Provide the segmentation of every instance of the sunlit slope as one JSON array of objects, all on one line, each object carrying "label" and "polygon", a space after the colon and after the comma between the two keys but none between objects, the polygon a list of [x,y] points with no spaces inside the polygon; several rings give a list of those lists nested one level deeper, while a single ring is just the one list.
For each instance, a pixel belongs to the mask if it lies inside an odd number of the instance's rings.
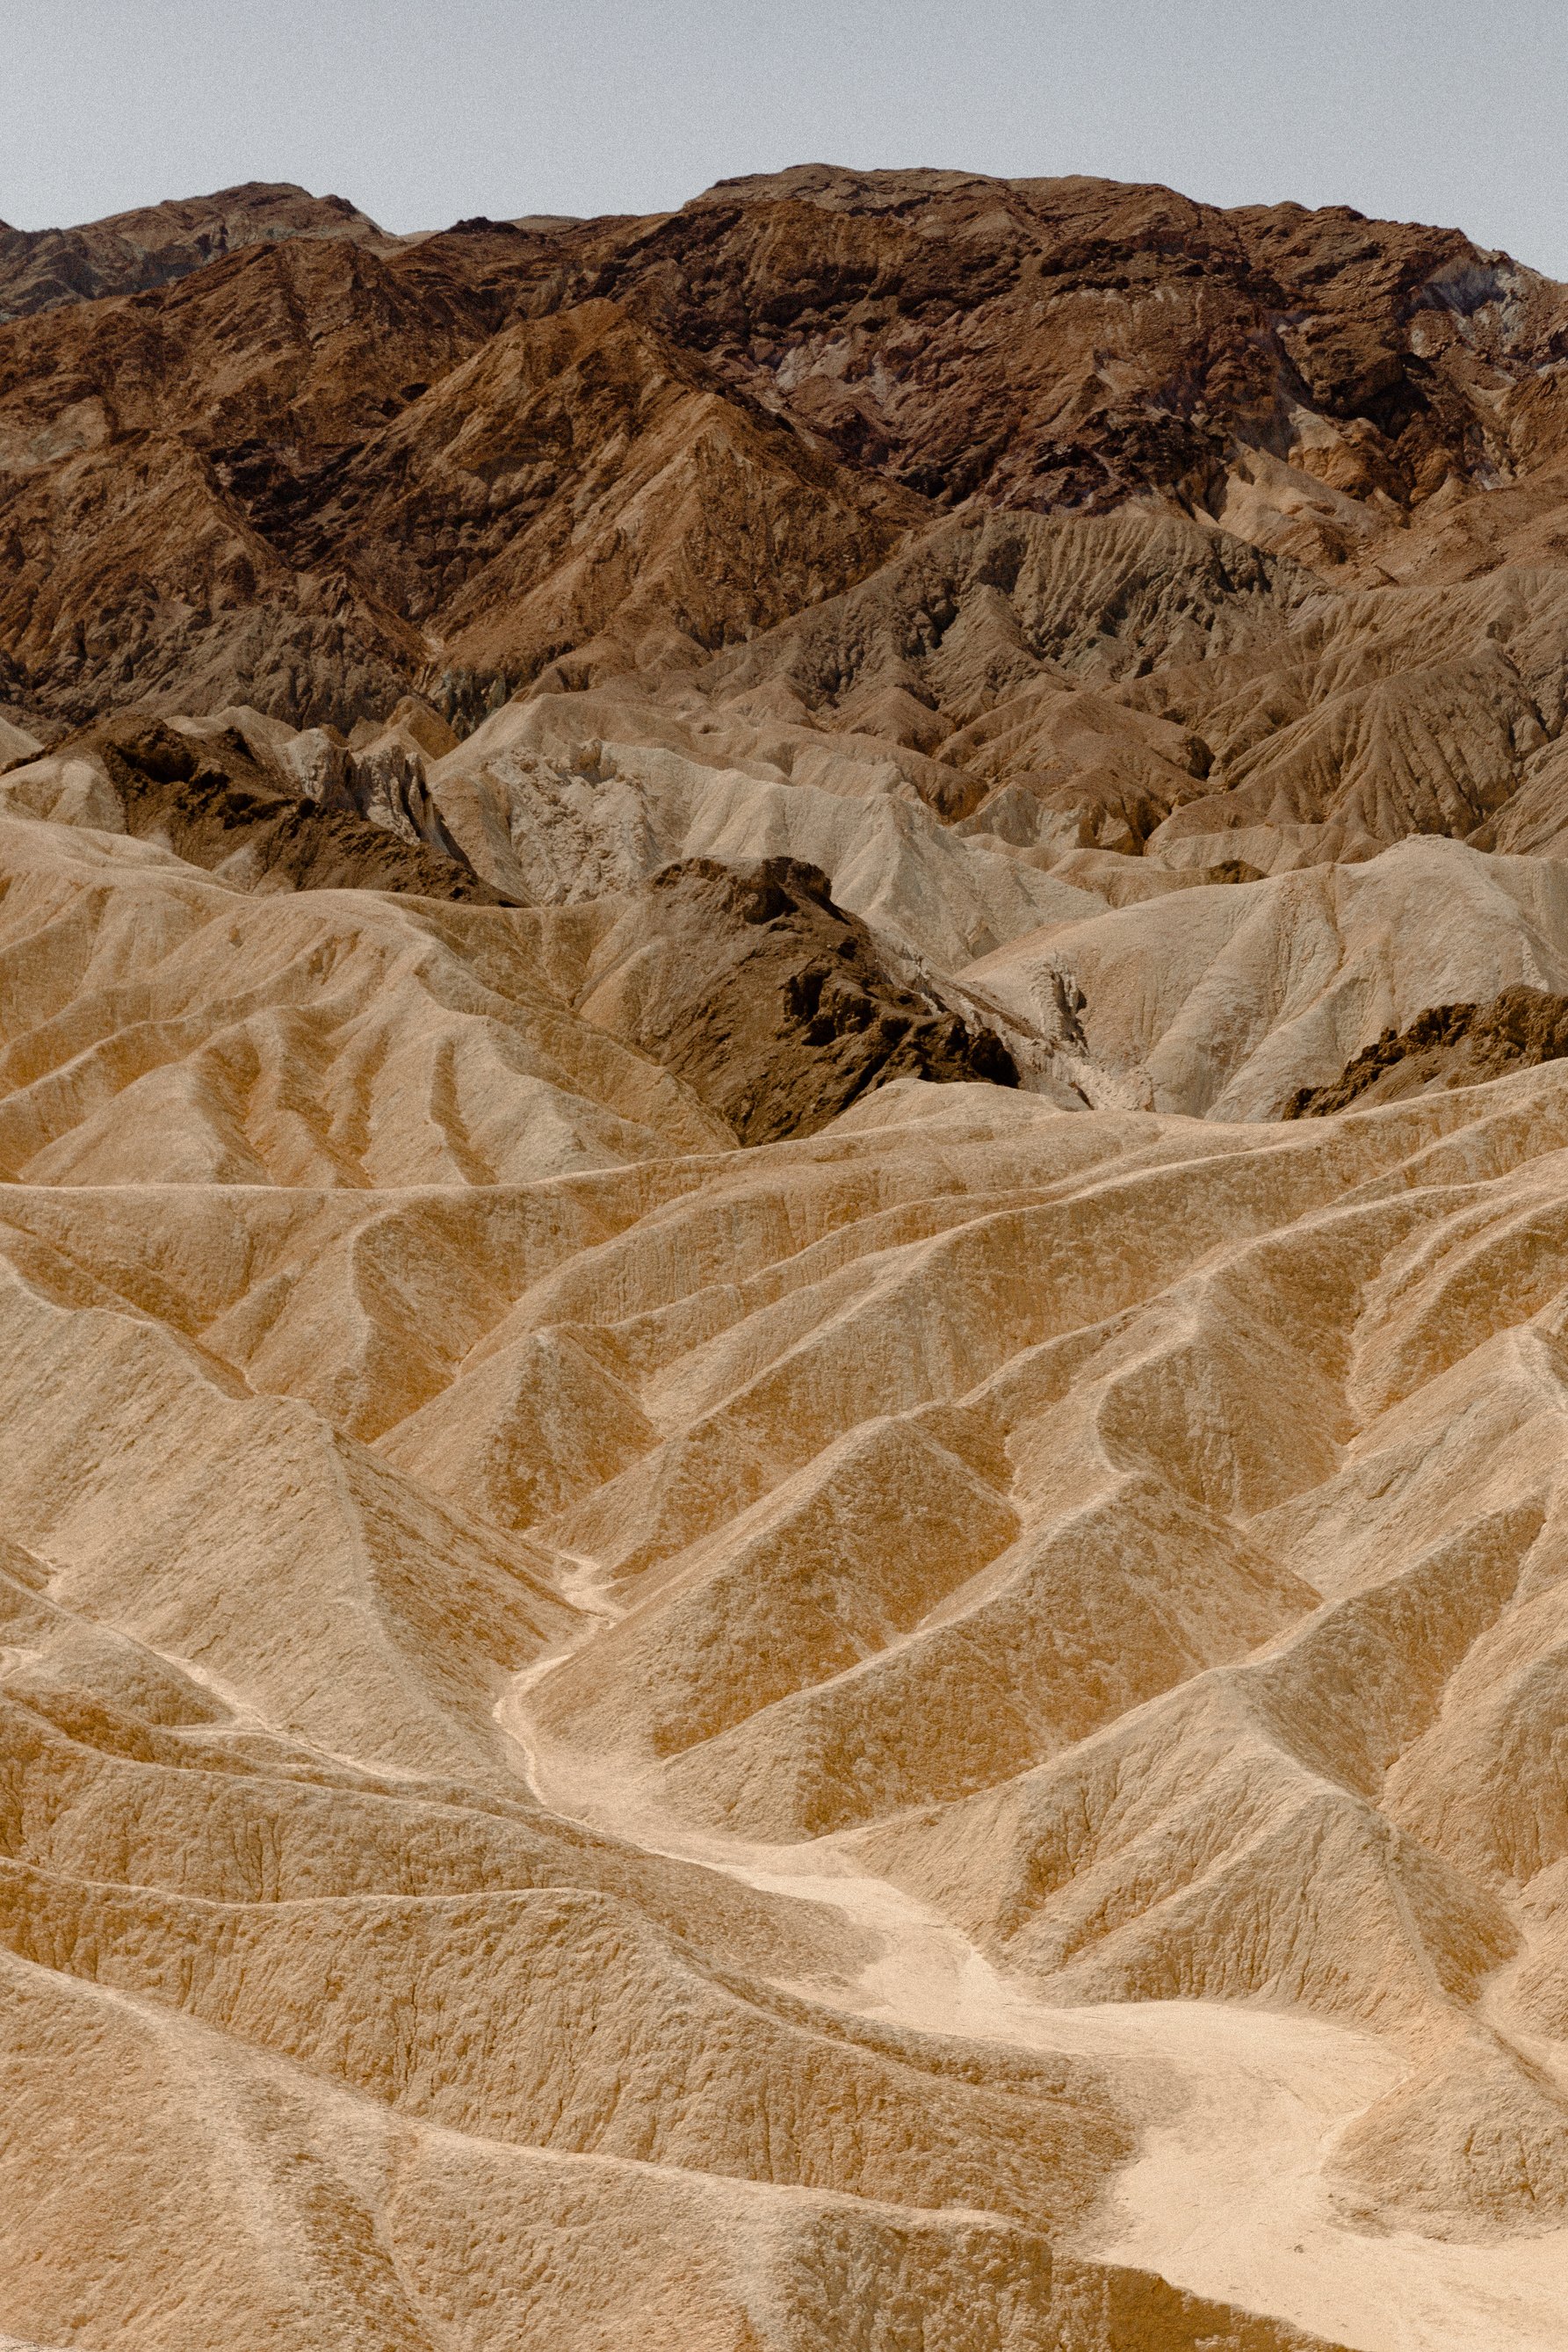
[{"label": "sunlit slope", "polygon": [[[1014,1087],[894,1082],[810,1136],[747,1150],[655,1062],[581,1017],[542,916],[340,890],[256,898],[126,837],[16,818],[3,832],[11,1023],[0,1213],[0,1937],[6,1979],[0,2322],[44,2347],[597,2345],[632,2312],[649,2340],[796,2350],[913,2312],[929,2345],[1006,2352],[1278,2352],[1307,2332],[1371,2352],[1448,2352],[1500,2312],[1499,2344],[1550,2345],[1568,2145],[1568,1814],[1561,1785],[1563,1067],[1285,1126],[1062,1108]],[[1232,2147],[1260,2150],[1207,2228]]]}]

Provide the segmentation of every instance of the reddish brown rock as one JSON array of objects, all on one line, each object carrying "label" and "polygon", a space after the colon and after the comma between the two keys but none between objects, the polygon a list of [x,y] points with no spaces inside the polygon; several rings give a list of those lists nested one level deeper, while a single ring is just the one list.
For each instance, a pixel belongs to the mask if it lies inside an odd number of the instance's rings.
[{"label": "reddish brown rock", "polygon": [[782,422],[727,392],[706,365],[602,302],[529,324],[485,279],[482,236],[389,260],[347,243],[301,238],[238,254],[161,293],[63,310],[0,331],[0,693],[19,707],[81,724],[105,703],[150,698],[179,709],[245,700],[303,722],[345,723],[386,710],[411,682],[430,679],[469,720],[550,661],[618,629],[612,666],[628,667],[649,639],[671,638],[693,658],[873,569],[923,511],[919,502],[839,467]]},{"label": "reddish brown rock", "polygon": [[955,173],[856,173],[813,167],[720,188],[659,219],[470,224],[409,243],[292,191],[233,191],[141,227],[146,271],[78,270],[85,292],[172,276],[207,248],[225,257],[151,291],[62,308],[59,273],[38,296],[57,307],[0,330],[0,695],[17,709],[82,723],[100,703],[151,694],[190,708],[244,698],[301,720],[373,716],[418,681],[466,721],[569,656],[593,675],[714,651],[862,578],[928,516],[972,502],[1052,511],[1155,502],[1320,568],[1369,567],[1438,490],[1451,502],[1552,463],[1564,443],[1550,372],[1567,344],[1562,290],[1453,232],[1371,222],[1343,209],[1214,209],[1156,189],[1084,180],[1003,182]]},{"label": "reddish brown rock", "polygon": [[0,223],[0,319],[22,316],[107,296],[139,292],[172,282],[241,247],[301,236],[342,239],[377,250],[393,250],[400,243],[340,196],[314,197],[297,184],[252,182],[200,197],[138,208],[75,228],[25,231]]}]

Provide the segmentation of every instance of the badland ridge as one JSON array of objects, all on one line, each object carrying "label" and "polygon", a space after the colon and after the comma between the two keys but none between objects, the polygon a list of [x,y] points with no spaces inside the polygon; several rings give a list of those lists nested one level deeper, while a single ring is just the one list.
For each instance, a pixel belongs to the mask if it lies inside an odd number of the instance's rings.
[{"label": "badland ridge", "polygon": [[659,216],[485,221],[394,237],[341,199],[256,184],[63,231],[0,232],[0,2341],[66,2352],[1556,2352],[1568,2330],[1568,289],[1453,232],[1286,205],[1217,210],[1151,185],[812,166],[723,184]]}]

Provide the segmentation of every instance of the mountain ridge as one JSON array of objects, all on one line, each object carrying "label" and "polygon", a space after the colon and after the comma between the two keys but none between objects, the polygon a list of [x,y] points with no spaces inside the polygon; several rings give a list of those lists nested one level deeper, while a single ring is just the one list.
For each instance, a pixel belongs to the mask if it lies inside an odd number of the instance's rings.
[{"label": "mountain ridge", "polygon": [[152,290],[247,245],[299,236],[339,236],[389,249],[398,243],[341,196],[315,197],[296,184],[249,182],[201,197],[169,200],[124,211],[77,227],[21,230],[0,221],[0,320],[36,313],[69,303]]}]

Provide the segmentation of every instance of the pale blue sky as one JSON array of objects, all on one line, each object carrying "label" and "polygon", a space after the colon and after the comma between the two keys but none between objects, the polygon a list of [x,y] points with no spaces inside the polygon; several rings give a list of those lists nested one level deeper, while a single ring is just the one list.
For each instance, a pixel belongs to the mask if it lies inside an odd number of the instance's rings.
[{"label": "pale blue sky", "polygon": [[719,177],[810,160],[868,165],[932,164],[1029,175],[1074,172],[1162,181],[1212,202],[1346,202],[1370,213],[1452,224],[1542,268],[1568,278],[1568,0],[1319,0],[1289,6],[1273,0],[578,0],[567,6],[526,0],[0,0],[0,216],[27,227],[63,223],[250,178],[284,179],[349,195],[392,229],[436,226],[465,215],[654,210],[673,206]]}]

